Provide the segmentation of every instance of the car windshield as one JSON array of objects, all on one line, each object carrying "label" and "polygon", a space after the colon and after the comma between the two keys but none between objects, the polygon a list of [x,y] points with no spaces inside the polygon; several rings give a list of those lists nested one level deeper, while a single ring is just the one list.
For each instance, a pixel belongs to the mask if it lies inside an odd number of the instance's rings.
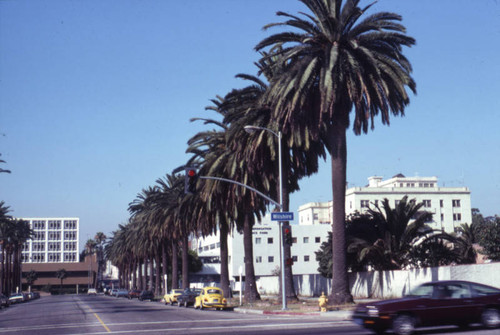
[{"label": "car windshield", "polygon": [[221,294],[221,291],[217,289],[209,289],[205,292],[207,292],[207,294]]},{"label": "car windshield", "polygon": [[411,297],[431,297],[433,293],[433,285],[428,284],[424,284],[424,285],[419,286],[409,292],[406,296]]},{"label": "car windshield", "polygon": [[479,296],[483,296],[495,294],[500,294],[500,289],[484,285],[478,284],[473,284],[472,287],[475,292],[475,295]]}]

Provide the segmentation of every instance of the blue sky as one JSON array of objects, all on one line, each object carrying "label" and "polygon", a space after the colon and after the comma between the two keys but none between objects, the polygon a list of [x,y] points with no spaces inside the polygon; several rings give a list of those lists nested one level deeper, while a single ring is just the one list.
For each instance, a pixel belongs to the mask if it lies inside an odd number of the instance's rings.
[{"label": "blue sky", "polygon": [[[246,83],[233,77],[239,73],[255,74],[258,55],[252,47],[275,30],[264,32],[261,28],[268,23],[282,21],[274,14],[279,10],[295,14],[306,8],[297,0],[191,0],[187,1],[153,0],[76,0],[54,1],[0,0],[0,152],[12,174],[0,174],[0,199],[6,202],[15,217],[80,216],[80,246],[98,231],[109,233],[128,220],[127,206],[141,190],[186,161],[186,141],[205,126],[188,121],[193,117],[214,117],[204,109],[216,95],[224,95],[233,88],[243,87]],[[500,72],[500,3],[496,0],[467,1],[463,0],[379,0],[369,12],[391,11],[401,14],[409,35],[417,39],[417,45],[404,51],[413,65],[418,94],[414,96],[404,118],[392,118],[390,128],[376,123],[375,130],[361,136],[348,135],[348,186],[364,186],[371,175],[390,177],[398,173],[410,176],[438,176],[440,186],[468,186],[471,191],[472,205],[486,215],[500,214],[500,131],[500,85],[498,80]],[[305,202],[331,200],[331,174],[328,160],[321,165],[319,174],[301,181],[301,191],[291,196],[291,211]]]}]

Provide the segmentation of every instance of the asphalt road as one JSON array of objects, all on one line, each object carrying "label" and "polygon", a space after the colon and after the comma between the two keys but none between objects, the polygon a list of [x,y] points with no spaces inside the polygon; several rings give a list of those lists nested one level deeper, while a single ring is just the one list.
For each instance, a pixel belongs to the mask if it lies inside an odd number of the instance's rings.
[{"label": "asphalt road", "polygon": [[[233,334],[351,334],[372,334],[349,321],[338,321],[322,316],[290,316],[243,314],[228,311],[198,310],[173,306],[167,306],[157,302],[130,300],[105,296],[66,295],[62,296],[47,296],[37,300],[15,305],[0,311],[0,334],[32,335],[83,334]],[[447,328],[421,331],[417,334],[497,334],[498,330],[486,331],[475,329],[465,332],[458,332],[454,329]]]}]

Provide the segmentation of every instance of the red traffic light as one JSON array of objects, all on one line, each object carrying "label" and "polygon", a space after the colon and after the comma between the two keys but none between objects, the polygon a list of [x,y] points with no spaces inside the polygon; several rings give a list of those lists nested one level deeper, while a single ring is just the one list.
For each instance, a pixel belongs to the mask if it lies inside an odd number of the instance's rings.
[{"label": "red traffic light", "polygon": [[196,176],[196,170],[192,169],[188,170],[187,174],[189,177],[193,177]]},{"label": "red traffic light", "polygon": [[285,228],[284,231],[285,234],[289,234],[290,233],[290,229],[289,228]]}]

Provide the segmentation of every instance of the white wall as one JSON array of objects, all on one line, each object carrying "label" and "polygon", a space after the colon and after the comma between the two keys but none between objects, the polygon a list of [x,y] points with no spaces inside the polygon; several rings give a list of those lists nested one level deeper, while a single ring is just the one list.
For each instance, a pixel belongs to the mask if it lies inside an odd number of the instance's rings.
[{"label": "white wall", "polygon": [[[495,263],[451,266],[444,267],[378,272],[370,272],[350,273],[349,277],[351,292],[354,298],[368,298],[385,299],[393,297],[400,297],[418,285],[426,282],[440,280],[465,280],[484,284],[500,288],[500,262]],[[312,275],[294,275],[295,288],[298,295],[303,296],[319,296],[323,291],[327,295],[331,290],[331,280],[325,278],[318,274]],[[278,277],[274,276],[259,277],[257,284],[260,293],[264,295],[276,295],[279,291]]]}]

